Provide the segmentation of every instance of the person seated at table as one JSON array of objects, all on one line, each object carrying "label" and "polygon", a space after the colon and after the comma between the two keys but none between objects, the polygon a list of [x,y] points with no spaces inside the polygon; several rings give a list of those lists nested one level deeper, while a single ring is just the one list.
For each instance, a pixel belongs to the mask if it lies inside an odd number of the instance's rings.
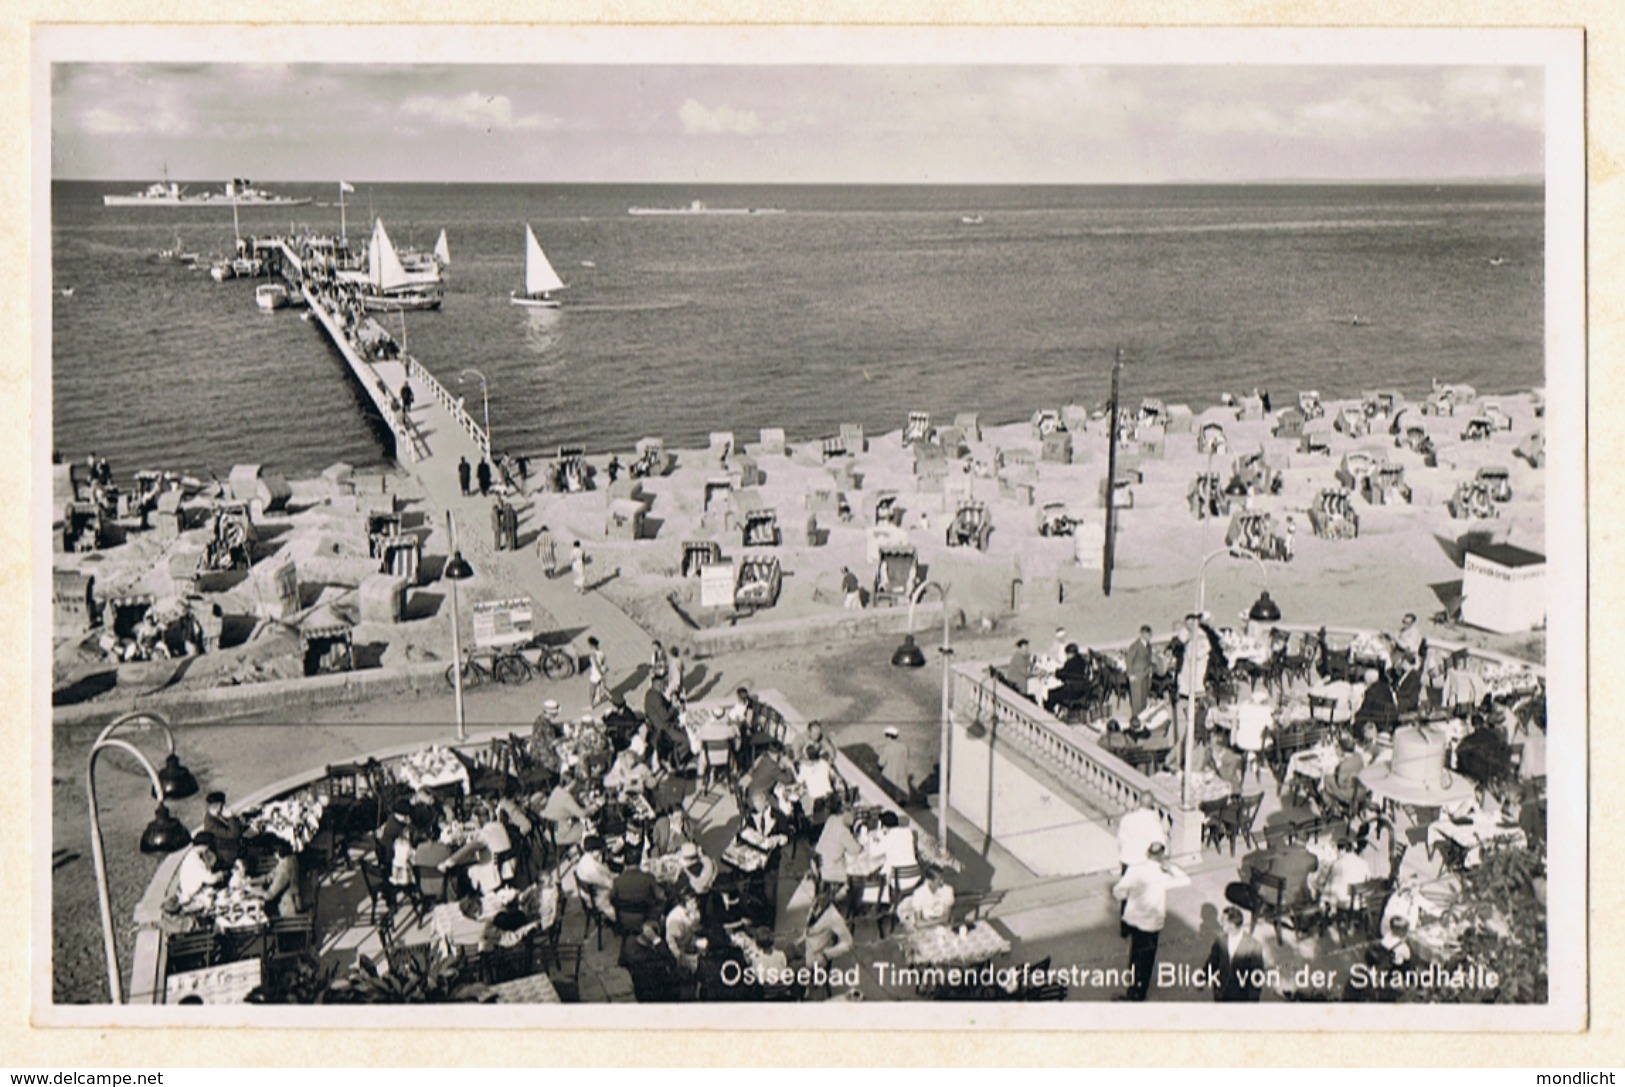
[{"label": "person seated at table", "polygon": [[927,871],[925,881],[897,906],[896,913],[897,919],[904,928],[911,930],[947,924],[951,916],[955,900],[954,889],[946,883],[940,870],[932,867]]},{"label": "person seated at table", "polygon": [[256,896],[262,899],[265,912],[270,916],[289,917],[302,913],[304,908],[299,887],[299,865],[290,843],[278,836],[272,839],[272,848],[277,860],[262,889],[256,892]]},{"label": "person seated at table", "polygon": [[1392,731],[1398,724],[1398,708],[1393,689],[1376,669],[1367,669],[1364,675],[1365,688],[1360,698],[1359,706],[1354,715],[1354,723],[1357,728],[1368,722],[1374,724],[1380,731]]},{"label": "person seated at table", "polygon": [[614,876],[610,893],[610,900],[623,931],[633,924],[632,918],[646,918],[658,915],[663,903],[663,897],[658,883],[653,875],[637,866],[629,865]]},{"label": "person seated at table", "polygon": [[754,719],[757,704],[747,687],[741,686],[736,689],[734,702],[726,708],[726,715],[729,721],[741,735]]},{"label": "person seated at table", "polygon": [[576,798],[574,786],[585,781],[584,774],[577,774],[568,779],[562,780],[553,788],[539,814],[541,818],[550,821],[554,826],[555,841],[561,849],[581,843],[585,832],[585,822],[592,812]]},{"label": "person seated at table", "polygon": [[1323,779],[1322,788],[1325,794],[1346,806],[1352,805],[1355,801],[1359,786],[1359,775],[1367,766],[1352,736],[1345,732],[1340,732],[1338,736],[1339,760],[1332,774],[1328,775]]},{"label": "person seated at table", "polygon": [[1313,881],[1318,899],[1326,913],[1332,914],[1352,906],[1352,887],[1372,879],[1371,865],[1359,854],[1357,839],[1348,835],[1341,835],[1336,842],[1336,857],[1329,866],[1321,866]]},{"label": "person seated at table", "polygon": [[615,877],[604,857],[604,841],[595,835],[584,839],[581,853],[574,870],[574,877],[577,887],[606,919],[613,922],[616,916],[612,898]]},{"label": "person seated at table", "polygon": [[411,800],[401,796],[392,803],[390,814],[375,833],[377,864],[387,872],[394,863],[396,838],[404,836],[410,843],[413,811]]},{"label": "person seated at table", "polygon": [[632,793],[642,793],[654,783],[654,774],[630,747],[619,752],[603,780],[604,785],[621,799]]},{"label": "person seated at table", "polygon": [[444,914],[445,938],[452,951],[463,948],[481,952],[489,950],[498,943],[498,935],[492,923],[492,918],[486,916],[484,899],[477,891],[458,898],[455,909],[446,910]]},{"label": "person seated at table", "polygon": [[774,806],[768,793],[754,792],[749,795],[749,810],[742,819],[739,835],[743,840],[748,830],[757,842],[764,842],[774,849],[788,841],[788,828],[784,818]]},{"label": "person seated at table", "polygon": [[807,929],[799,942],[803,947],[806,967],[830,966],[834,961],[850,952],[854,946],[854,940],[849,926],[834,900],[834,884],[826,883],[818,887],[813,905],[809,912]]},{"label": "person seated at table", "polygon": [[677,965],[661,934],[663,926],[661,919],[651,917],[643,922],[637,934],[623,942],[617,964],[630,975],[634,998],[639,1003],[661,1003],[674,1002],[679,999],[676,973]]},{"label": "person seated at table", "polygon": [[802,806],[804,814],[811,819],[816,811],[826,810],[828,800],[836,791],[836,771],[820,745],[809,743],[803,748],[801,760],[796,769],[796,782],[802,790]]},{"label": "person seated at table", "polygon": [[692,976],[698,968],[700,949],[700,910],[698,897],[692,893],[684,892],[666,916],[664,929],[665,943],[680,971]]},{"label": "person seated at table", "polygon": [[1090,664],[1075,643],[1068,643],[1065,648],[1065,658],[1054,675],[1060,685],[1049,692],[1045,700],[1045,708],[1054,713],[1060,707],[1072,704],[1081,699],[1091,687]]},{"label": "person seated at table", "polygon": [[708,856],[704,854],[694,841],[684,842],[678,852],[681,863],[680,884],[686,886],[689,891],[696,896],[708,895],[716,880],[718,871],[716,863]]},{"label": "person seated at table", "polygon": [[863,855],[863,849],[851,829],[852,816],[850,812],[833,813],[825,820],[814,851],[817,858],[817,872],[820,886],[827,886],[837,890],[844,890],[847,884],[850,863]]},{"label": "person seated at table", "polygon": [[190,911],[201,908],[206,892],[222,885],[228,879],[228,872],[218,869],[214,835],[207,831],[199,831],[179,864],[175,896],[178,908],[182,911]]},{"label": "person seated at table", "polygon": [[824,758],[832,764],[836,761],[837,751],[835,746],[828,738],[824,727],[821,721],[813,720],[807,726],[801,742],[803,749],[810,747],[817,747]]},{"label": "person seated at table", "polygon": [[1442,911],[1424,892],[1425,881],[1416,874],[1404,874],[1385,905],[1381,922],[1381,930],[1386,933],[1395,920],[1403,920],[1409,930],[1422,924],[1424,920],[1431,920],[1441,915]]},{"label": "person seated at table", "polygon": [[770,926],[763,925],[756,928],[751,938],[759,953],[756,960],[756,966],[764,973],[770,972],[781,975],[789,970],[788,956],[784,950],[776,948],[776,934]]},{"label": "person seated at table", "polygon": [[1397,713],[1402,717],[1411,717],[1421,712],[1424,693],[1422,672],[1416,657],[1402,653],[1397,661],[1390,684],[1394,693]]},{"label": "person seated at table", "polygon": [[1231,745],[1241,755],[1243,762],[1241,773],[1243,780],[1249,765],[1254,772],[1255,780],[1262,780],[1261,753],[1264,747],[1266,735],[1274,726],[1274,711],[1268,690],[1261,690],[1253,693],[1251,700],[1237,707],[1235,725],[1231,733]]},{"label": "person seated at table", "polygon": [[[918,867],[919,861],[913,825],[905,826],[896,812],[888,810],[881,813],[881,829],[875,840],[878,851],[883,857],[882,873],[887,877],[889,894],[892,881],[892,873],[900,868]],[[917,875],[903,885],[895,888],[898,894],[907,894],[919,884],[921,877]]]},{"label": "person seated at table", "polygon": [[658,857],[678,853],[683,845],[693,842],[696,837],[687,812],[680,803],[672,802],[650,827],[647,837],[647,850],[650,855]]},{"label": "person seated at table", "polygon": [[1025,696],[1028,692],[1028,684],[1035,673],[1035,660],[1030,650],[1030,641],[1022,637],[1016,643],[1014,652],[1009,662],[999,673],[1001,678]]},{"label": "person seated at table", "polygon": [[212,791],[207,796],[203,829],[213,834],[216,840],[216,850],[220,863],[228,868],[236,861],[240,848],[242,833],[241,819],[234,815],[229,815],[225,812],[226,794],[222,791]]},{"label": "person seated at table", "polygon": [[552,750],[563,735],[562,714],[561,707],[556,700],[550,698],[543,701],[541,713],[534,719],[531,737],[533,748]]},{"label": "person seated at table", "polygon": [[1269,874],[1284,880],[1282,907],[1291,908],[1311,900],[1310,879],[1317,869],[1319,862],[1302,842],[1290,842],[1252,853],[1243,858],[1240,868],[1240,877],[1243,882],[1251,882],[1254,874]]},{"label": "person seated at table", "polygon": [[764,749],[758,755],[742,779],[742,786],[747,793],[770,793],[779,786],[795,781],[795,772],[787,756],[780,752]]},{"label": "person seated at table", "polygon": [[436,867],[443,873],[466,865],[469,880],[484,893],[494,893],[502,887],[506,880],[501,859],[511,851],[511,844],[505,828],[497,820],[490,820],[482,825],[479,831]]},{"label": "person seated at table", "polygon": [[497,814],[512,830],[510,837],[517,836],[522,842],[528,840],[534,828],[534,824],[527,806],[522,802],[517,784],[509,784],[497,806]]},{"label": "person seated at table", "polygon": [[731,749],[737,749],[739,742],[739,729],[729,717],[727,708],[723,706],[714,706],[708,714],[699,715],[691,734],[691,746],[697,757],[703,757],[704,746],[707,741],[727,741]]}]

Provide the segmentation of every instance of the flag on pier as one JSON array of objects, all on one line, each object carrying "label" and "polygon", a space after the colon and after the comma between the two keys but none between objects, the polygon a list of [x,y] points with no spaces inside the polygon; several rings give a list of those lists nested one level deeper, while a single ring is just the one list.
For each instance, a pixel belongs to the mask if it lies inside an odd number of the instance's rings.
[{"label": "flag on pier", "polygon": [[339,188],[341,195],[347,193],[355,193],[356,191],[355,187],[345,181],[341,180],[339,182]]}]

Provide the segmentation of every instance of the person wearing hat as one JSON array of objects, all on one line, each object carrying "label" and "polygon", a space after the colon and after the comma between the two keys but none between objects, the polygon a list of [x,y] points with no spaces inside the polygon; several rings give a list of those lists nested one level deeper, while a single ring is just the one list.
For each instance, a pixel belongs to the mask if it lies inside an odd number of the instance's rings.
[{"label": "person wearing hat", "polygon": [[1130,982],[1124,999],[1136,1002],[1144,1001],[1153,979],[1160,934],[1166,923],[1168,890],[1189,886],[1190,878],[1167,859],[1167,846],[1158,841],[1150,844],[1143,859],[1130,866],[1112,889],[1113,897],[1124,903],[1122,926],[1128,931],[1130,942]]},{"label": "person wearing hat", "polygon": [[1052,668],[1059,668],[1066,658],[1066,647],[1068,643],[1067,634],[1064,628],[1058,627],[1054,634],[1054,639],[1047,653],[1048,660]]},{"label": "person wearing hat", "polygon": [[181,860],[177,875],[176,903],[182,911],[200,907],[205,892],[223,884],[227,878],[227,873],[217,868],[216,841],[214,835],[207,831],[201,831],[194,837],[191,845]]},{"label": "person wearing hat", "polygon": [[1027,694],[1029,689],[1028,685],[1035,672],[1035,661],[1030,649],[1029,639],[1021,638],[1015,643],[1015,650],[1008,664],[1000,673],[1002,678],[1022,694]]},{"label": "person wearing hat", "polygon": [[678,854],[681,865],[680,885],[685,885],[694,896],[702,896],[709,893],[717,877],[717,864],[703,853],[698,845],[692,841],[686,841],[679,847]]},{"label": "person wearing hat", "polygon": [[206,813],[202,830],[212,833],[216,840],[216,851],[221,865],[229,869],[236,859],[239,851],[242,834],[241,824],[239,818],[225,813],[226,795],[223,791],[213,791],[206,795]]},{"label": "person wearing hat", "polygon": [[561,733],[561,707],[556,700],[549,698],[542,703],[542,712],[533,722],[532,743],[550,748],[555,744]]},{"label": "person wearing hat", "polygon": [[910,769],[909,747],[900,739],[900,731],[896,726],[888,725],[883,730],[883,738],[877,752],[883,783],[894,801],[906,808],[913,797],[913,779]]}]

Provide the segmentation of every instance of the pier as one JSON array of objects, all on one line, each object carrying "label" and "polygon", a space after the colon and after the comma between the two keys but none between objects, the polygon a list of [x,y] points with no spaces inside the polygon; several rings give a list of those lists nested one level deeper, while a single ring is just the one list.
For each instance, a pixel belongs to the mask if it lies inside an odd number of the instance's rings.
[{"label": "pier", "polygon": [[[255,240],[255,254],[266,258],[305,300],[314,321],[318,323],[392,435],[396,462],[416,476],[428,494],[443,507],[452,507],[462,496],[457,474],[458,459],[465,459],[474,466],[491,456],[489,436],[457,398],[372,316],[348,317],[319,285],[320,272],[307,266],[308,257],[302,257],[303,239],[277,238]],[[414,402],[408,411],[402,404],[401,390],[411,387]]]}]

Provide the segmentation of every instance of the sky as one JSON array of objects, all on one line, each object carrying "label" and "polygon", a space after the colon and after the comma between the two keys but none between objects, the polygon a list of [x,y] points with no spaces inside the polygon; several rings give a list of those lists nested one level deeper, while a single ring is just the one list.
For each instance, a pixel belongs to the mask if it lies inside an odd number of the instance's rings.
[{"label": "sky", "polygon": [[225,179],[304,181],[1026,184],[1529,178],[1543,174],[1544,92],[1541,67],[1167,65],[746,65],[728,64],[367,65],[58,63],[51,67],[52,168],[56,178],[119,179]]}]

